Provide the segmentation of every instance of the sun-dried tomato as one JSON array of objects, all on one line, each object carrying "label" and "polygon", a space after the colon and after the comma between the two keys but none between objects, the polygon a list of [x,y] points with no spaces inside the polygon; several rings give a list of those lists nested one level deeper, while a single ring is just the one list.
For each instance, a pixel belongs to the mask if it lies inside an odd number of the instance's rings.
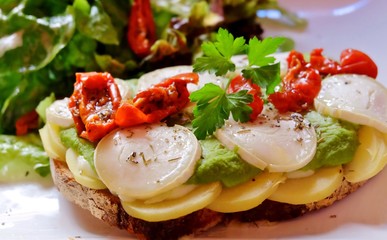
[{"label": "sun-dried tomato", "polygon": [[115,120],[117,125],[121,127],[127,127],[143,123],[153,123],[158,122],[171,115],[181,110],[189,101],[189,92],[187,88],[187,83],[192,83],[197,84],[199,79],[198,75],[195,73],[183,73],[185,74],[180,74],[167,79],[162,82],[151,87],[150,88],[140,92],[134,97],[133,102],[125,102],[121,104],[117,111]]},{"label": "sun-dried tomato", "polygon": [[321,88],[321,77],[319,73],[316,69],[310,67],[305,61],[302,55],[295,53],[290,53],[288,62],[290,62],[289,69],[282,82],[282,90],[269,95],[268,99],[281,113],[290,111],[295,112],[299,112],[310,108],[313,104],[314,99],[317,95]]},{"label": "sun-dried tomato", "polygon": [[100,139],[116,127],[115,121],[114,120],[116,111],[118,108],[121,101],[121,96],[118,87],[113,78],[109,73],[87,72],[89,73],[76,73],[76,81],[74,85],[74,91],[71,97],[70,97],[68,106],[72,115],[79,135],[93,142],[97,141]]}]

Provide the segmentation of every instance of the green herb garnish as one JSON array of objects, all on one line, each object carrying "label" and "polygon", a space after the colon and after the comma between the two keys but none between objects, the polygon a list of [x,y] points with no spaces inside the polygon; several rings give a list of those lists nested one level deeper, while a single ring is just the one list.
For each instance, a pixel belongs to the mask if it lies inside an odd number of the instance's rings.
[{"label": "green herb garnish", "polygon": [[[280,74],[280,67],[279,63],[275,63],[275,58],[271,54],[275,53],[284,39],[280,37],[274,38],[267,38],[261,41],[255,37],[249,40],[248,45],[243,37],[234,38],[234,36],[225,29],[220,28],[216,36],[216,42],[206,42],[202,44],[203,56],[196,59],[193,68],[195,72],[201,72],[205,71],[212,72],[217,76],[225,75],[229,72],[235,71],[236,67],[231,60],[232,56],[239,54],[247,54],[248,61],[248,65],[242,69],[242,76],[247,79],[251,79],[252,82],[265,89],[267,94],[273,93],[276,86],[281,83]],[[214,84],[209,83],[202,88],[190,94],[190,101],[198,103],[194,109],[194,119],[192,123],[194,129],[194,133],[198,139],[204,139],[207,135],[211,135],[218,128],[222,127],[231,114],[234,120],[242,122],[247,122],[253,109],[247,105],[253,101],[253,96],[245,90],[241,90],[235,93],[226,93],[226,90]]]},{"label": "green herb garnish", "polygon": [[234,119],[243,122],[249,121],[249,116],[252,110],[247,104],[251,102],[253,98],[252,95],[248,94],[246,90],[240,91],[236,93],[227,94],[226,91],[217,85],[210,83],[197,91],[191,93],[190,98],[192,102],[197,102],[197,104],[193,111],[195,118],[192,123],[194,129],[194,133],[198,139],[205,139],[206,136],[212,134],[216,129],[221,127],[224,125],[225,119],[228,119],[231,112]]}]

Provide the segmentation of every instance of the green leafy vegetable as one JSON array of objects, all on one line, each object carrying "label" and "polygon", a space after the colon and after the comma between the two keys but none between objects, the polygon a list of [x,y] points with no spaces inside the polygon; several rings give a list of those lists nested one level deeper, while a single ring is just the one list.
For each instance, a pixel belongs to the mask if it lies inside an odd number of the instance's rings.
[{"label": "green leafy vegetable", "polygon": [[[73,35],[75,28],[73,12],[69,9],[64,14],[52,17],[38,18],[28,15],[21,14],[15,10],[5,17],[0,19],[0,45],[2,45],[0,52],[1,61],[0,62],[0,76],[10,72],[24,72],[35,71],[46,66],[57,54],[60,50],[64,48]],[[14,24],[9,24],[11,22]]]},{"label": "green leafy vegetable", "polygon": [[198,139],[205,139],[206,136],[211,134],[218,128],[222,127],[226,119],[228,119],[231,113],[235,119],[244,122],[249,121],[249,114],[253,111],[247,104],[253,101],[252,95],[248,94],[246,90],[235,93],[228,94],[221,88],[215,84],[209,83],[202,88],[190,94],[190,100],[198,103],[194,109],[194,115],[196,116],[192,123],[194,129],[194,133]]},{"label": "green leafy vegetable", "polygon": [[17,181],[25,179],[30,173],[35,172],[39,175],[44,177],[50,173],[49,164],[49,159],[44,150],[41,144],[39,136],[36,134],[30,134],[28,135],[22,136],[0,135],[0,181]]},{"label": "green leafy vegetable", "polygon": [[112,21],[109,15],[105,11],[100,1],[95,1],[94,5],[88,5],[88,2],[84,0],[76,0],[74,3],[75,12],[76,16],[76,22],[78,30],[83,34],[99,41],[106,44],[113,44],[118,45],[119,41],[117,32],[112,24]]},{"label": "green leafy vegetable", "polygon": [[45,98],[41,101],[39,103],[35,110],[37,110],[36,111],[43,122],[46,123],[46,109],[56,100],[55,95],[56,94],[52,93],[50,95]]}]

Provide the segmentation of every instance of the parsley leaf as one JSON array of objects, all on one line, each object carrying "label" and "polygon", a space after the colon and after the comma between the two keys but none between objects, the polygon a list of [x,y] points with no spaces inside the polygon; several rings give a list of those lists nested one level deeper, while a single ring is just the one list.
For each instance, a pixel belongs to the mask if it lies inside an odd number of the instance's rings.
[{"label": "parsley leaf", "polygon": [[244,122],[249,121],[249,116],[252,110],[247,104],[251,103],[253,99],[252,95],[248,94],[246,90],[241,91],[234,93],[227,94],[225,90],[218,86],[212,83],[204,84],[204,87],[190,94],[190,100],[197,103],[193,111],[195,117],[192,123],[194,129],[194,133],[199,140],[205,139],[207,135],[211,135],[216,129],[222,127],[224,124],[226,119],[228,119],[231,113],[234,119]]},{"label": "parsley leaf", "polygon": [[274,92],[275,87],[281,83],[280,74],[280,63],[275,63],[275,58],[271,54],[275,53],[280,45],[284,42],[285,38],[278,37],[274,38],[269,37],[261,41],[255,37],[250,39],[247,50],[248,50],[247,55],[249,64],[246,68],[242,70],[242,74],[246,79],[250,79],[256,84],[262,88],[266,89],[266,94],[270,94]]},{"label": "parsley leaf", "polygon": [[261,41],[255,37],[249,40],[247,56],[248,56],[249,66],[258,66],[258,67],[267,65],[273,63],[274,63],[275,59],[273,56],[268,56],[271,54],[275,53],[280,45],[284,42],[285,38],[279,37],[274,38],[270,37],[266,38],[265,39]]},{"label": "parsley leaf", "polygon": [[266,94],[270,94],[275,92],[275,87],[281,83],[280,72],[280,63],[276,63],[274,64],[268,65],[257,68],[247,68],[242,70],[242,74],[245,78],[250,79],[256,84],[261,87],[265,89],[266,89]]},{"label": "parsley leaf", "polygon": [[194,72],[201,72],[205,71],[214,72],[218,76],[224,75],[229,71],[235,71],[235,64],[230,60],[233,55],[239,54],[245,51],[246,47],[245,41],[243,37],[239,37],[234,40],[234,36],[225,29],[220,28],[216,36],[216,42],[206,42],[202,44],[203,56],[196,59],[193,68]]}]

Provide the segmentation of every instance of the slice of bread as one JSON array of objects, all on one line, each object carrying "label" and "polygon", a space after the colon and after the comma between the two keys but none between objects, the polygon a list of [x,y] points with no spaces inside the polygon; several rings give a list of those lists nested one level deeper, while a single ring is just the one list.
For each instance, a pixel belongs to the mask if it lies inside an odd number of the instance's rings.
[{"label": "slice of bread", "polygon": [[177,219],[159,222],[148,222],[128,215],[123,208],[118,197],[110,193],[109,190],[96,190],[85,187],[76,182],[64,161],[51,160],[51,170],[54,183],[62,194],[69,200],[89,211],[95,217],[111,225],[121,229],[125,229],[130,233],[135,235],[140,239],[177,239],[189,235],[194,235],[204,231],[221,223],[226,224],[232,221],[246,222],[269,221],[276,222],[291,219],[312,211],[327,207],[340,200],[356,190],[365,183],[365,181],[353,184],[348,182],[344,179],[341,186],[329,197],[320,201],[308,204],[296,205],[282,203],[266,200],[260,205],[252,209],[242,212],[223,214],[207,209],[203,209]]}]

